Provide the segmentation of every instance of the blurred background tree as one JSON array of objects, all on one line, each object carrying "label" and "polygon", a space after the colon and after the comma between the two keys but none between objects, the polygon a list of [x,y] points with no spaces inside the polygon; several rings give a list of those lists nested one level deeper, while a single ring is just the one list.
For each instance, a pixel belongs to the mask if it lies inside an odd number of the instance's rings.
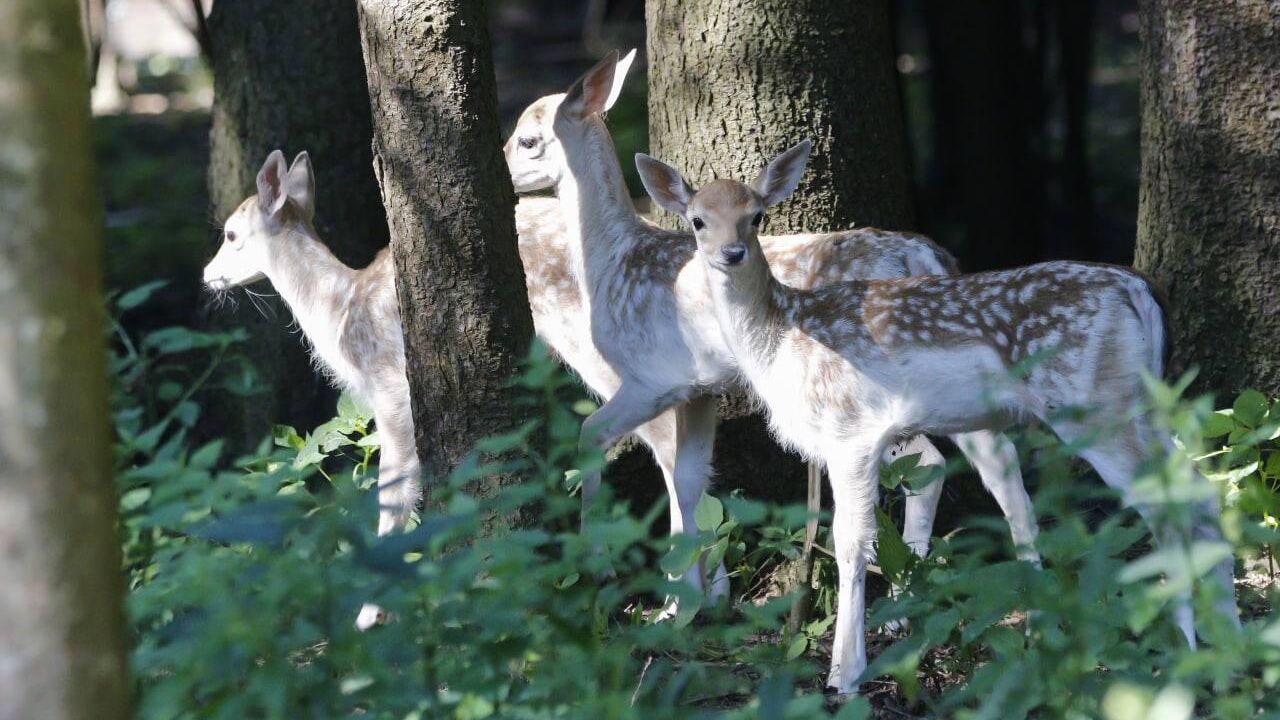
[{"label": "blurred background tree", "polygon": [[0,554],[4,571],[0,592],[0,717],[60,720],[122,720],[129,716],[129,687],[116,516],[117,498],[112,479],[103,316],[101,219],[91,156],[87,66],[77,4],[72,0],[18,0],[0,5],[0,211],[5,219],[0,234],[0,422]]}]

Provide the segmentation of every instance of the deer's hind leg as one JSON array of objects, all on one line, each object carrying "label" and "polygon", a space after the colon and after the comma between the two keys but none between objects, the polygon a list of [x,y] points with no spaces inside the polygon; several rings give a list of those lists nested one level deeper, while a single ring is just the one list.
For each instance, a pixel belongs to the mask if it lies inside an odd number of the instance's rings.
[{"label": "deer's hind leg", "polygon": [[[1121,494],[1122,500],[1140,514],[1159,543],[1166,544],[1200,540],[1221,541],[1222,535],[1218,525],[1217,501],[1197,503],[1191,538],[1179,535],[1179,529],[1165,522],[1157,507],[1140,501],[1134,494],[1133,486],[1143,460],[1157,448],[1170,448],[1172,442],[1165,438],[1159,438],[1147,419],[1139,417],[1128,421],[1118,428],[1086,427],[1079,423],[1056,421],[1050,423],[1057,434],[1065,441],[1085,440],[1086,446],[1079,453],[1098,473],[1109,486]],[[1232,621],[1239,623],[1234,599],[1233,560],[1229,557],[1213,569],[1214,581],[1221,586],[1220,610]],[[1193,611],[1188,593],[1179,599],[1175,612],[1176,621],[1191,647],[1197,646]]]},{"label": "deer's hind leg", "polygon": [[1007,521],[1018,558],[1039,565],[1040,557],[1034,546],[1038,531],[1034,508],[1025,488],[1016,448],[1006,435],[989,431],[975,431],[951,437],[978,473],[983,484],[996,501]]}]

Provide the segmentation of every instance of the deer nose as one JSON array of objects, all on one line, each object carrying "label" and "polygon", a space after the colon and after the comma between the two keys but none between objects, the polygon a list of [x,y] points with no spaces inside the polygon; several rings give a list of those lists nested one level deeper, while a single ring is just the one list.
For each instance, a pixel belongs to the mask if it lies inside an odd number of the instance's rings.
[{"label": "deer nose", "polygon": [[747,254],[747,248],[745,244],[740,243],[736,243],[722,248],[721,253],[725,263],[728,265],[736,265],[742,262],[745,258]]}]

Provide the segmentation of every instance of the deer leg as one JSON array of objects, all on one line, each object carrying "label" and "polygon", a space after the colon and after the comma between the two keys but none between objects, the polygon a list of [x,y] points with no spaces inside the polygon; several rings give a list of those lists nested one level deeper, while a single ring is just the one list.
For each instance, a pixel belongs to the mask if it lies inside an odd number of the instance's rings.
[{"label": "deer leg", "polygon": [[[716,425],[716,396],[706,395],[694,398],[676,409],[676,460],[673,489],[675,506],[672,515],[671,534],[697,534],[699,530],[694,521],[697,506],[709,483]],[[709,578],[702,557],[695,563],[683,576],[684,581],[696,589],[707,592],[708,599],[719,600],[729,594],[729,580],[722,561]],[[678,598],[670,598],[659,617],[665,619],[674,616],[678,609]]]},{"label": "deer leg", "polygon": [[[679,392],[657,393],[636,383],[624,381],[615,394],[582,423],[579,445],[580,451],[594,450],[605,451],[619,439],[673,406],[685,400],[684,394]],[[599,470],[582,473],[582,519],[584,526],[590,508],[601,481],[601,474]]]},{"label": "deer leg", "polygon": [[837,616],[830,671],[826,685],[841,694],[856,692],[858,680],[867,667],[865,639],[865,578],[868,561],[872,554],[876,534],[875,507],[878,490],[878,470],[881,454],[888,441],[887,435],[862,433],[862,437],[828,457],[828,472],[832,489],[834,510],[832,534],[838,572]]},{"label": "deer leg", "polygon": [[[934,523],[944,484],[941,478],[916,491],[904,487],[905,496],[903,539],[916,555],[923,558],[927,555]],[[890,446],[883,453],[882,461],[888,464],[901,457],[914,454],[920,454],[918,466],[943,466],[944,458],[934,445],[924,435],[918,435]],[[885,627],[892,632],[906,631],[908,623],[904,617],[888,621]],[[890,586],[890,593],[896,597],[903,589],[895,583]]]},{"label": "deer leg", "polygon": [[1019,559],[1040,565],[1040,557],[1034,546],[1038,531],[1034,508],[1025,488],[1016,448],[1005,435],[987,431],[977,431],[952,436],[958,447],[978,473],[983,484],[995,499],[1009,524],[1013,543]]},{"label": "deer leg", "polygon": [[[1090,463],[1109,486],[1121,493],[1124,502],[1140,514],[1158,541],[1163,544],[1192,541],[1196,539],[1221,540],[1214,504],[1202,504],[1196,508],[1197,519],[1190,538],[1180,536],[1176,530],[1163,523],[1155,507],[1136,501],[1131,489],[1142,459],[1156,444],[1148,442],[1155,434],[1145,419],[1134,419],[1118,430],[1099,433],[1099,437],[1080,452],[1081,457]],[[1219,608],[1231,621],[1238,623],[1232,577],[1232,561],[1230,557],[1214,569],[1214,579],[1222,587]],[[1176,621],[1191,647],[1197,647],[1193,612],[1188,591],[1179,599],[1175,609]],[[1068,423],[1056,423],[1053,429],[1065,440],[1087,436],[1085,430]]]},{"label": "deer leg", "polygon": [[[943,489],[943,482],[939,479],[916,492],[904,487],[906,494],[903,539],[918,557],[923,557],[927,555],[938,505]],[[934,445],[922,434],[892,445],[884,452],[882,460],[887,464],[901,457],[916,454],[920,455],[918,466],[943,466],[944,458]]]},{"label": "deer leg", "polygon": [[[420,468],[414,438],[414,430],[407,388],[402,397],[374,398],[375,421],[381,442],[379,461],[378,490],[379,517],[377,532],[380,537],[404,530],[421,497]],[[362,631],[385,622],[388,616],[380,606],[366,602],[359,611],[356,621],[357,628]]]}]

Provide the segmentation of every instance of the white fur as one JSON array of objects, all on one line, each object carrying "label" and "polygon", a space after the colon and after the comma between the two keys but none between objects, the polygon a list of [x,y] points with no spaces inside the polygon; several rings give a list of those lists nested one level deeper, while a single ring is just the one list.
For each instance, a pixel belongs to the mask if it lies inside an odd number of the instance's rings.
[{"label": "white fur", "polygon": [[[403,530],[420,498],[420,466],[416,450],[400,320],[390,255],[386,249],[365,269],[355,270],[341,263],[318,239],[311,224],[314,192],[309,157],[302,152],[285,175],[283,156],[275,150],[259,174],[259,194],[246,200],[224,223],[224,242],[202,273],[207,286],[219,292],[267,278],[295,316],[318,364],[340,388],[372,407],[381,443],[379,469],[379,536]],[[367,603],[356,620],[362,630],[384,619],[380,608]]]},{"label": "white fur", "polygon": [[[1144,393],[1139,371],[1159,372],[1164,320],[1145,280],[1123,269],[1068,263],[1051,263],[1026,269],[967,277],[836,284],[811,294],[787,289],[772,276],[754,229],[744,221],[777,196],[731,205],[722,200],[732,193],[694,193],[685,217],[700,217],[705,227],[696,233],[718,317],[745,379],[769,410],[770,424],[777,436],[812,460],[827,462],[834,498],[833,543],[839,571],[838,615],[828,685],[843,693],[853,692],[867,665],[863,629],[865,571],[874,544],[878,467],[885,449],[904,435],[916,433],[970,433],[960,438],[962,448],[985,439],[971,434],[1020,418],[1035,417],[1053,428],[1067,442],[1089,436],[1094,442],[1080,454],[1127,500],[1138,465],[1157,437],[1141,409]],[[1024,357],[1060,344],[1059,353],[1034,366],[1025,378],[1009,376],[1011,348]],[[1196,532],[1202,536],[1217,537],[1213,506],[1205,506]],[[1178,613],[1183,632],[1194,646],[1194,631],[1188,606]],[[1096,411],[1082,420],[1067,418],[1055,411],[1072,406]],[[1009,304],[1028,301],[1038,311],[1016,318]],[[934,317],[915,314],[941,298],[950,298]],[[1218,579],[1230,593],[1230,562],[1218,570]],[[909,512],[909,530],[918,538],[920,520]],[[732,262],[742,244],[748,249],[743,262]],[[1222,609],[1234,618],[1234,602]],[[1150,508],[1136,507],[1150,521]]]},{"label": "white fur", "polygon": [[[525,111],[504,150],[517,191],[556,188],[565,239],[584,298],[578,307],[558,307],[560,313],[583,312],[590,329],[589,345],[567,332],[555,338],[542,328],[560,329],[569,319],[539,320],[538,303],[533,304],[537,331],[608,404],[584,424],[584,441],[603,447],[633,429],[652,448],[667,481],[671,502],[673,533],[692,526],[689,514],[708,484],[714,414],[690,412],[684,403],[737,383],[735,366],[714,314],[703,265],[693,261],[693,237],[688,233],[662,230],[635,215],[607,129],[594,113],[566,112],[562,107],[570,93],[541,98]],[[949,272],[937,247],[914,236],[854,232],[764,238],[766,252],[789,284],[808,288],[837,280]],[[992,436],[981,442],[961,444],[1010,518],[1020,552],[1034,557],[1035,522],[1011,445],[1004,437]],[[907,497],[908,513],[917,520],[912,548],[926,553],[938,496],[934,491]],[[675,286],[627,276],[626,265],[639,258],[679,271]],[[616,98],[624,69],[598,83],[612,88],[604,109]],[[687,428],[675,443],[653,424]],[[588,501],[600,479],[594,476],[584,479],[584,501]],[[696,567],[686,578],[698,588],[703,585]],[[669,189],[677,194],[684,185],[677,174]],[[584,81],[607,69],[604,62],[585,76]],[[718,582],[712,593],[724,590]],[[933,448],[921,438],[921,447]]]}]

